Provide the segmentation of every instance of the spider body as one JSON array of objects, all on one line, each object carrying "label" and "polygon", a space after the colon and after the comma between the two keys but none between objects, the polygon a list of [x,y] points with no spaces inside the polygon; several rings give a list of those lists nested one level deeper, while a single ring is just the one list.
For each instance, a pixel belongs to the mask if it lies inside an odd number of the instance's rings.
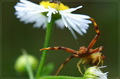
[{"label": "spider body", "polygon": [[[90,49],[88,52],[84,51],[83,52],[85,53],[80,54],[82,53],[78,54],[79,59],[80,58],[82,59],[80,59],[82,64],[86,64],[85,63],[92,66],[94,65],[98,66],[100,63],[103,64],[103,60],[105,57],[106,56],[102,55],[101,51],[103,47],[101,46],[98,48],[94,49]],[[88,50],[86,49],[88,48],[83,47],[79,49],[81,50],[80,51],[84,49]],[[78,52],[79,52],[79,51],[78,50]]]},{"label": "spider body", "polygon": [[94,65],[98,66],[99,64],[103,64],[103,61],[105,58],[104,54],[103,56],[101,52],[103,48],[102,46],[98,47],[99,48],[92,49],[93,46],[96,42],[100,35],[100,32],[96,23],[93,18],[91,18],[89,19],[93,22],[95,29],[96,33],[97,33],[93,39],[90,43],[87,48],[84,46],[80,47],[78,51],[68,48],[61,46],[55,47],[51,47],[39,49],[41,50],[39,51],[44,50],[63,50],[67,52],[72,53],[72,55],[66,59],[64,63],[61,65],[56,74],[57,75],[67,62],[71,59],[75,57],[76,58],[80,58],[80,59],[77,64],[78,69],[82,75],[82,72],[80,68],[80,64],[87,64],[91,66],[95,66]]}]

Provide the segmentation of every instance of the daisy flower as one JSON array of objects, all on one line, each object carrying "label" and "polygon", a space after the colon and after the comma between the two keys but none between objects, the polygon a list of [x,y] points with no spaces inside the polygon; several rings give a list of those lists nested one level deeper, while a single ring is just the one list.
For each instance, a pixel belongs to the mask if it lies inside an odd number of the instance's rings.
[{"label": "daisy flower", "polygon": [[106,67],[107,66],[96,67],[98,66],[94,66],[89,68],[88,68],[85,73],[84,76],[85,79],[107,79],[107,73],[109,72],[104,73],[99,69],[102,68]]},{"label": "daisy flower", "polygon": [[48,1],[42,1],[38,4],[40,5],[34,3],[27,0],[20,0],[20,2],[18,2],[15,6],[15,10],[16,10],[15,14],[20,20],[21,21],[27,24],[28,23],[34,23],[33,27],[38,27],[38,28],[40,27],[45,28],[47,27],[47,23],[50,23],[54,18],[55,22],[59,28],[64,29],[62,28],[67,27],[71,32],[76,39],[76,36],[74,32],[75,30],[78,34],[83,35],[85,33],[89,26],[88,24],[92,23],[91,22],[89,19],[90,17],[86,15],[81,14],[77,14],[71,13],[74,11],[78,9],[82,8],[82,6],[79,6],[75,8],[70,8],[62,3],[51,3]]}]

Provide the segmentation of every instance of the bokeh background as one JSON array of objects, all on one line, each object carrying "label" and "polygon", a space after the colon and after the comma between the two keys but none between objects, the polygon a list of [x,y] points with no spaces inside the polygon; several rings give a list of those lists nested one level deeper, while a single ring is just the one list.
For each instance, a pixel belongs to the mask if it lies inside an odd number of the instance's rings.
[{"label": "bokeh background", "polygon": [[[19,0],[3,0],[5,1],[1,1],[0,6],[1,12],[0,10],[1,18],[1,32],[0,30],[1,38],[0,36],[1,48],[1,62],[0,66],[1,74],[2,79],[23,79],[23,77],[26,79],[24,75],[19,75],[15,72],[14,68],[14,64],[17,58],[22,54],[21,51],[22,48],[26,49],[28,53],[33,55],[39,60],[41,56],[41,52],[38,50],[43,47],[45,35],[45,30],[41,28],[33,28],[32,25],[34,24],[23,24],[25,23],[19,21],[14,14],[15,13],[14,6],[18,1]],[[108,71],[110,73],[108,75],[110,79],[118,79],[118,48],[119,50],[118,43],[118,0],[61,0],[63,3],[71,7],[76,7],[83,4],[83,8],[78,10],[73,13],[76,13],[85,14],[90,16],[95,19],[98,25],[101,32],[101,35],[99,39],[93,48],[99,47],[100,46],[104,46],[104,48],[102,52],[106,57],[104,65],[108,66],[104,70],[104,71]],[[74,39],[69,30],[65,28],[63,30],[56,27],[56,24],[54,27],[49,47],[58,46],[63,46],[78,50],[80,46],[87,46],[96,34],[92,23],[89,28],[87,33],[83,36],[81,36],[76,33],[78,38],[77,40]],[[65,59],[71,55],[71,54],[64,51],[50,51],[52,50],[48,51],[47,58],[45,64],[49,63],[51,62],[55,64],[55,70],[50,75],[54,75],[56,71],[59,67],[61,63],[63,63]],[[72,60],[67,63],[60,73],[60,75],[77,76],[77,77],[81,76],[77,69],[76,65],[79,60],[78,58],[73,58]],[[37,3],[41,0],[30,0],[36,3]]]}]

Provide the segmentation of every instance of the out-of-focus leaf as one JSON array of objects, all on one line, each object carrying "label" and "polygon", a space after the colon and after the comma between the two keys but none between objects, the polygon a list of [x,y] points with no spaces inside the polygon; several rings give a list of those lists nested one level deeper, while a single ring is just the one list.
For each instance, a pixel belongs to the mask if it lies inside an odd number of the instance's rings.
[{"label": "out-of-focus leaf", "polygon": [[77,77],[65,76],[44,76],[46,77],[41,77],[38,79],[85,79],[82,77]]},{"label": "out-of-focus leaf", "polygon": [[51,63],[47,64],[47,65],[43,67],[43,70],[41,75],[44,76],[51,75],[49,74],[53,71],[54,67],[54,64],[52,63]]}]

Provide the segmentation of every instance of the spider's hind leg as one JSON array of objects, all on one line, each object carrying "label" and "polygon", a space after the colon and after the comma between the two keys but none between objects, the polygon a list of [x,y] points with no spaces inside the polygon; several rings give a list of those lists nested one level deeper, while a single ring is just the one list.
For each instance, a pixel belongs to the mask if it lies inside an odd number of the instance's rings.
[{"label": "spider's hind leg", "polygon": [[57,71],[55,75],[59,75],[58,74],[67,62],[71,60],[74,56],[75,55],[73,55],[69,57],[64,61],[63,65],[62,63],[61,65]]}]

